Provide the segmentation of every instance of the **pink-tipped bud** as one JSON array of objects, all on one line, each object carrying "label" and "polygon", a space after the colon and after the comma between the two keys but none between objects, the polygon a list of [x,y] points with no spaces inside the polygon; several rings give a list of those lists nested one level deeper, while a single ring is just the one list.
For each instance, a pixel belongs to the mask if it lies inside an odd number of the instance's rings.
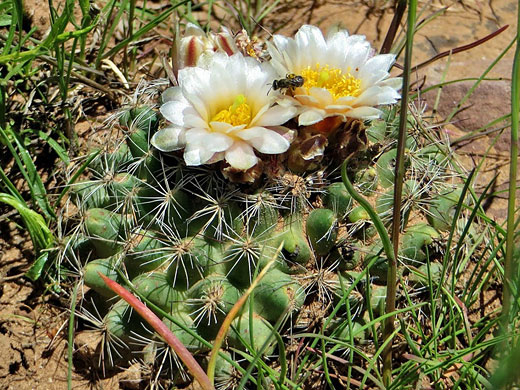
[{"label": "pink-tipped bud", "polygon": [[221,32],[217,33],[211,33],[207,34],[199,27],[189,22],[186,27],[185,36],[178,41],[178,48],[177,52],[178,62],[178,68],[197,66],[203,66],[207,63],[209,58],[216,52],[223,52],[229,55],[239,52],[232,35],[227,29],[223,28]]},{"label": "pink-tipped bud", "polygon": [[215,34],[216,33],[210,33],[210,36],[215,46],[214,50],[216,51],[220,50],[224,52],[230,56],[239,51],[238,50],[235,40],[229,30],[224,27],[222,27],[220,32]]},{"label": "pink-tipped bud", "polygon": [[204,51],[204,38],[197,36],[190,36],[181,39],[179,56],[181,67],[196,66],[198,60]]}]

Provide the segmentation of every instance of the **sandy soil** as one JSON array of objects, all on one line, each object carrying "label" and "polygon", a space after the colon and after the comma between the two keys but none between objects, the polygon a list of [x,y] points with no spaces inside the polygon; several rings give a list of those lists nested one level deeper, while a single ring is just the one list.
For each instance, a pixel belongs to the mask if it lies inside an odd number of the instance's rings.
[{"label": "sandy soil", "polygon": [[[67,312],[60,307],[64,304],[20,276],[28,267],[33,259],[30,242],[11,221],[0,219],[0,389],[58,389],[65,389],[67,372],[66,329]],[[494,39],[470,51],[454,55],[450,60],[444,59],[422,70],[415,75],[417,82],[431,85],[446,80],[479,76],[510,42],[514,35],[516,8],[516,0],[499,0],[489,1],[465,0],[454,5],[419,31],[414,52],[414,62],[418,63],[447,50],[473,42],[508,24],[510,28]],[[292,34],[303,23],[316,23],[325,30],[337,23],[350,31],[367,35],[379,48],[392,16],[384,0],[367,0],[346,2],[317,0],[297,1],[285,0],[263,23],[268,30],[279,29],[280,33]],[[480,128],[490,121],[509,112],[509,81],[513,54],[511,50],[487,77],[501,77],[502,81],[484,82],[464,105],[464,109],[443,128],[454,138]],[[495,192],[507,187],[509,141],[507,134],[502,134],[489,152],[489,162],[478,179],[478,184],[485,185],[494,176],[498,177]],[[119,373],[104,379],[97,378],[93,369],[84,363],[73,371],[73,389],[111,389],[128,388],[131,384],[122,380],[123,374]],[[453,110],[454,103],[459,101],[473,85],[472,80],[444,87],[437,111],[439,123]],[[458,145],[466,167],[470,169],[477,163],[493,140],[494,135],[479,138],[466,145]],[[33,0],[24,2],[34,23],[44,32],[49,25],[45,2]],[[500,195],[487,205],[489,213],[501,222],[505,216],[504,195]],[[440,10],[451,3],[447,1],[435,1],[427,10]],[[434,106],[435,94],[426,94],[422,97],[429,110]]]}]

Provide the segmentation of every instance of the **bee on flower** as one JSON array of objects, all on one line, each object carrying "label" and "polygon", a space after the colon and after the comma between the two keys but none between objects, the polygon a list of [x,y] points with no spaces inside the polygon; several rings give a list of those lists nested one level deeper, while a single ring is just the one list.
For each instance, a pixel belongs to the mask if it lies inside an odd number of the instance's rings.
[{"label": "bee on flower", "polygon": [[268,50],[271,56],[271,63],[281,77],[290,74],[299,75],[304,81],[302,85],[291,89],[291,96],[286,96],[287,103],[298,109],[298,121],[300,126],[307,126],[315,124],[329,117],[339,117],[344,123],[348,118],[367,119],[376,119],[382,114],[375,106],[396,103],[400,96],[398,90],[401,85],[401,78],[389,78],[389,70],[395,59],[393,54],[372,55],[372,48],[363,35],[350,35],[344,30],[330,34],[325,38],[317,26],[303,25],[293,38],[275,35],[272,43],[268,42]]}]

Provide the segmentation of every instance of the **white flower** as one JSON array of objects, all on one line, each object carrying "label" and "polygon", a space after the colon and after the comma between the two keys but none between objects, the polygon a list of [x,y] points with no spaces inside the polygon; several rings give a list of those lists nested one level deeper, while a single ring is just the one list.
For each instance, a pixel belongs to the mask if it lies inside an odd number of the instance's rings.
[{"label": "white flower", "polygon": [[278,35],[273,37],[273,44],[268,43],[268,49],[272,58],[271,62],[281,78],[288,74],[302,75],[305,81],[302,87],[295,88],[292,92],[292,98],[288,96],[288,102],[299,108],[299,125],[310,125],[332,116],[340,116],[344,121],[348,118],[373,119],[380,117],[381,111],[373,106],[395,103],[401,96],[397,91],[401,85],[401,78],[388,78],[389,70],[395,59],[395,55],[389,54],[372,56],[372,49],[364,36],[356,35],[349,36],[345,30],[332,33],[325,39],[319,28],[305,24],[297,32],[294,39]]},{"label": "white flower", "polygon": [[297,110],[293,107],[284,107],[272,104],[276,99],[276,94],[268,94],[271,82],[276,76],[274,69],[268,64],[261,64],[253,58],[245,57],[239,53],[229,56],[215,52],[207,68],[189,67],[180,70],[178,78],[179,86],[168,89],[163,96],[163,104],[160,109],[161,113],[172,124],[154,135],[151,141],[156,148],[166,152],[184,149],[184,159],[187,165],[198,165],[215,162],[224,159],[234,168],[246,171],[259,161],[255,151],[266,154],[278,154],[287,151],[293,136],[292,131],[281,125],[296,115]]}]

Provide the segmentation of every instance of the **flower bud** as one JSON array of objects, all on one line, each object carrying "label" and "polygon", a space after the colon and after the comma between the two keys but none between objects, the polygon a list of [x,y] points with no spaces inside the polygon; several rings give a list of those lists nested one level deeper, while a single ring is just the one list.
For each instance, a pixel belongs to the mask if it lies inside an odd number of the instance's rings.
[{"label": "flower bud", "polygon": [[218,33],[210,33],[209,36],[212,41],[213,45],[213,51],[223,51],[229,56],[233,55],[234,53],[239,52],[234,38],[230,32],[225,27],[221,27],[221,31]]},{"label": "flower bud", "polygon": [[223,52],[229,55],[236,53],[238,49],[231,34],[227,29],[223,28],[221,32],[217,33],[211,33],[207,34],[199,27],[192,23],[188,23],[186,29],[184,37],[177,42],[177,47],[178,69],[194,66],[202,66],[208,62],[208,57],[210,57],[216,52]]}]

